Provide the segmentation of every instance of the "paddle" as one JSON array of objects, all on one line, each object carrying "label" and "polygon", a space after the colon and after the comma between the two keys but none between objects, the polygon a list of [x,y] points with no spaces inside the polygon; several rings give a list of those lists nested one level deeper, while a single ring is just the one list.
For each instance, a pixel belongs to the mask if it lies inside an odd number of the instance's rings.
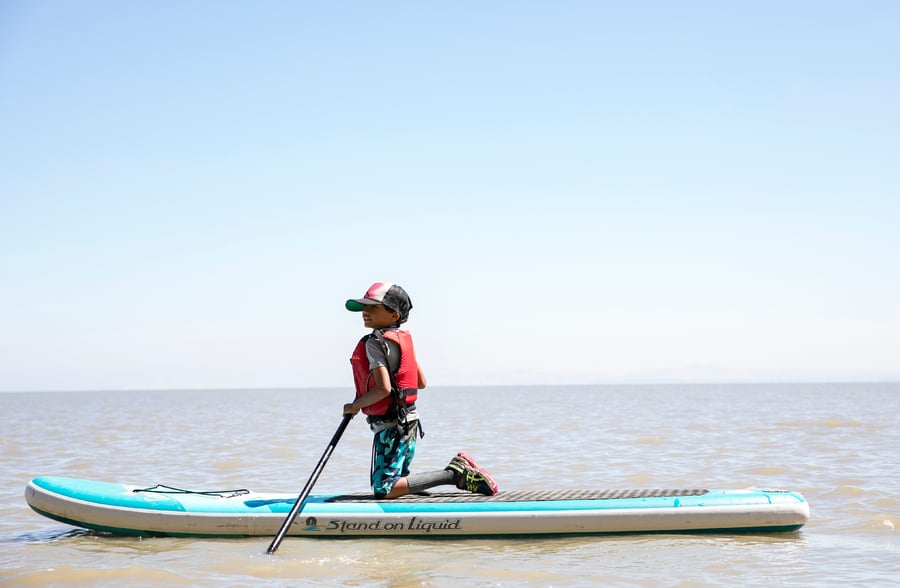
[{"label": "paddle", "polygon": [[318,478],[336,446],[353,415],[345,414],[341,422],[327,447],[287,517],[273,540],[267,550],[267,554],[273,554],[278,548],[289,528],[302,508]]}]

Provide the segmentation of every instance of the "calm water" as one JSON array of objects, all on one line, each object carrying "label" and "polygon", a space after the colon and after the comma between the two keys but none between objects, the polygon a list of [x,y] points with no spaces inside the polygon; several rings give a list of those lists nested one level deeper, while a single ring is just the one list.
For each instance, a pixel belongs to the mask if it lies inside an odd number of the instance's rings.
[{"label": "calm water", "polygon": [[[759,535],[677,535],[459,540],[351,539],[342,540],[286,539],[275,557],[263,555],[270,538],[215,540],[113,537],[76,530],[32,513],[22,497],[27,480],[38,475],[59,475],[147,485],[159,483],[199,489],[245,487],[258,491],[300,491],[337,426],[346,392],[335,390],[194,391],[0,394],[0,586],[169,585],[182,586],[520,586],[691,586],[765,584],[775,586],[897,585],[900,574],[900,457],[900,384],[767,385],[433,388],[420,403],[426,437],[420,444],[415,470],[442,468],[457,450],[464,449],[492,471],[503,489],[582,488],[768,487],[802,491],[811,504],[811,522],[798,533]],[[370,435],[359,418],[352,423],[316,486],[316,491],[366,492]]]}]

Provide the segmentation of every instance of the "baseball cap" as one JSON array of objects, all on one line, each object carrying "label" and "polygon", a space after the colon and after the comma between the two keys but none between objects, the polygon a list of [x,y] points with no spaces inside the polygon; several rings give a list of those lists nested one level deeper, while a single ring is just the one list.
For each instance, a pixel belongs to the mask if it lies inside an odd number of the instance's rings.
[{"label": "baseball cap", "polygon": [[385,283],[379,282],[370,286],[363,297],[358,299],[350,299],[346,301],[345,306],[348,310],[356,312],[362,311],[365,306],[382,304],[390,310],[398,312],[404,320],[408,316],[409,312],[413,306],[411,300],[406,292],[401,286],[391,283]]}]

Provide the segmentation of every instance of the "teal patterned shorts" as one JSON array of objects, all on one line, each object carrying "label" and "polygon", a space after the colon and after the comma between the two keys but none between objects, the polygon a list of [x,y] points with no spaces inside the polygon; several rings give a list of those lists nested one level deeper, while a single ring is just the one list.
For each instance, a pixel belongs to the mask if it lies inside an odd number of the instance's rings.
[{"label": "teal patterned shorts", "polygon": [[412,420],[407,427],[392,427],[381,431],[375,434],[373,444],[371,471],[371,480],[373,491],[376,497],[383,497],[391,491],[399,479],[409,475],[416,448],[417,422]]}]

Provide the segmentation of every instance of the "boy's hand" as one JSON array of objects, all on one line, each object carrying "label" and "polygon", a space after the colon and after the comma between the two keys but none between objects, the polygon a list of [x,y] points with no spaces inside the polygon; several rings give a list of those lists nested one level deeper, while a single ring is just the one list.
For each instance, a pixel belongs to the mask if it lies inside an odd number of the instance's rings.
[{"label": "boy's hand", "polygon": [[348,416],[348,414],[352,416],[357,414],[360,409],[356,407],[353,403],[346,403],[343,408],[343,414]]}]

